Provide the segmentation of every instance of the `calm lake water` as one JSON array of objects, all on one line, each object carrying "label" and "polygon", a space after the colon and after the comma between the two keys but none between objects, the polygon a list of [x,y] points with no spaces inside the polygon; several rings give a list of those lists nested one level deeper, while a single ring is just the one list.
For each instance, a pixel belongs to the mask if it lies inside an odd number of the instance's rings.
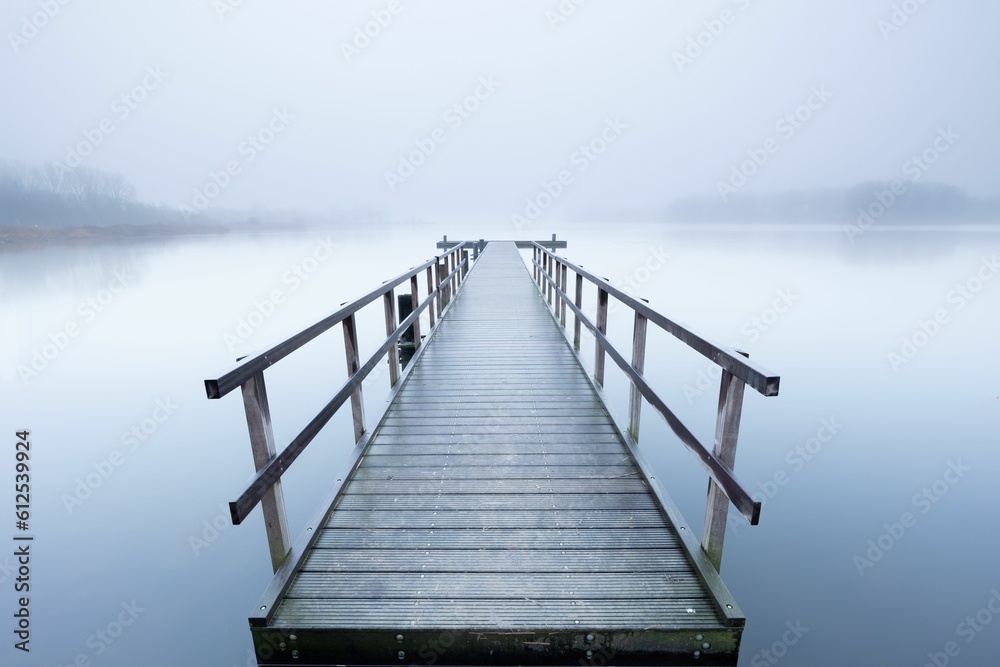
[{"label": "calm lake water", "polygon": [[[1000,314],[1000,235],[996,231],[872,230],[850,243],[841,229],[688,228],[616,223],[539,229],[570,240],[566,256],[649,299],[653,306],[721,342],[738,345],[782,378],[779,398],[747,392],[736,471],[765,500],[760,526],[731,522],[721,574],[748,617],[740,665],[937,665],[994,666],[1000,651],[1000,565],[995,483],[1000,457],[1000,365],[996,351]],[[425,224],[400,227],[391,233],[322,232],[167,239],[132,243],[0,251],[0,430],[7,443],[0,466],[7,516],[0,553],[0,664],[45,667],[81,664],[100,666],[247,665],[251,647],[246,618],[272,574],[258,511],[243,526],[231,527],[225,507],[254,473],[239,393],[208,401],[201,381],[225,371],[236,357],[279,340],[381,282],[432,256],[441,234],[510,238],[510,230]],[[334,330],[267,372],[276,439],[286,444],[328,399],[345,374],[342,336]],[[707,362],[670,336],[651,330],[646,374],[668,403],[705,442],[712,438],[718,385]],[[14,650],[14,442],[19,429],[31,430],[31,653]],[[351,447],[349,415],[338,414],[285,477],[284,488],[293,537],[299,531]],[[687,520],[700,531],[707,476],[647,405],[640,442]],[[389,389],[384,371],[365,383],[368,414],[375,414]],[[382,313],[370,308],[360,323],[364,354],[374,350]],[[631,339],[631,320],[622,307],[612,313],[611,335],[624,345]],[[619,415],[625,413],[626,383],[617,371],[607,381]]]}]

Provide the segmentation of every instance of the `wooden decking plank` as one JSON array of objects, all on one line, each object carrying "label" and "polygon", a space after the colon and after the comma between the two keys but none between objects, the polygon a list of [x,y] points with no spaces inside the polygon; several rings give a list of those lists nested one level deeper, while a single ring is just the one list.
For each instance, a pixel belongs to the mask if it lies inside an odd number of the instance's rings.
[{"label": "wooden decking plank", "polygon": [[420,509],[447,512],[495,510],[501,511],[520,510],[558,511],[575,510],[619,510],[628,511],[657,509],[656,501],[644,493],[623,493],[594,495],[582,494],[507,494],[496,496],[485,494],[444,494],[429,496],[414,495],[346,494],[342,498],[337,510],[373,511],[412,510]]},{"label": "wooden decking plank", "polygon": [[648,495],[648,488],[642,479],[634,476],[621,476],[611,479],[528,479],[510,478],[460,479],[446,478],[402,479],[389,476],[381,479],[353,479],[347,486],[345,495],[375,495],[395,498],[402,495],[430,496],[459,494],[464,495],[515,495],[548,496],[552,495],[567,496],[581,495],[590,497],[608,494],[637,494]]},{"label": "wooden decking plank", "polygon": [[349,511],[337,508],[325,527],[334,528],[474,528],[489,530],[505,528],[539,529],[661,528],[665,525],[664,519],[658,510],[565,510],[557,512],[545,510],[522,510],[502,511],[482,510],[471,512],[437,512],[425,510]]},{"label": "wooden decking plank", "polygon": [[474,479],[478,480],[495,479],[503,480],[572,479],[600,480],[628,477],[640,478],[640,473],[631,465],[578,465],[575,461],[576,457],[567,457],[566,465],[462,465],[458,466],[436,465],[407,465],[379,466],[371,465],[360,468],[353,477],[354,482],[361,480],[383,480]]},{"label": "wooden decking plank", "polygon": [[546,600],[600,599],[604,600],[659,599],[689,599],[704,596],[704,587],[695,576],[682,577],[667,573],[654,572],[604,573],[599,577],[580,577],[573,573],[510,572],[498,573],[426,573],[420,577],[413,577],[408,573],[356,572],[351,579],[326,577],[323,573],[304,572],[288,591],[287,598],[322,599],[401,599],[522,600],[531,598]]},{"label": "wooden decking plank", "polygon": [[593,550],[630,547],[647,548],[679,548],[679,542],[674,532],[663,526],[654,528],[640,528],[628,529],[604,528],[592,530],[570,529],[531,530],[522,528],[502,529],[440,529],[422,528],[378,529],[326,528],[322,530],[316,544],[316,548],[417,549],[550,549],[557,548],[561,550],[576,549]]}]

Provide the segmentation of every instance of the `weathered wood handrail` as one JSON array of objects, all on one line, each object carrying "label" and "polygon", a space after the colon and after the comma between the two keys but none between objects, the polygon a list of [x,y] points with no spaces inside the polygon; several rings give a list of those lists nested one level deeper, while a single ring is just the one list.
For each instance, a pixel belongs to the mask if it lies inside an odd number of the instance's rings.
[{"label": "weathered wood handrail", "polygon": [[728,371],[765,396],[778,396],[780,377],[741,355],[727,346],[719,344],[693,330],[691,327],[671,319],[653,309],[643,300],[630,296],[612,285],[604,278],[598,276],[578,265],[558,256],[535,243],[535,252],[540,252],[587,280],[634,311],[642,314],[650,321],[677,338],[716,364]]},{"label": "weathered wood handrail", "polygon": [[[262,503],[273,568],[276,572],[290,549],[290,544],[280,480],[284,473],[349,398],[352,406],[355,444],[366,434],[361,386],[363,382],[383,357],[388,356],[390,386],[395,386],[400,376],[397,340],[412,326],[414,330],[414,346],[420,347],[419,319],[424,310],[428,310],[432,330],[463,280],[469,265],[468,251],[456,244],[449,252],[426,262],[390,280],[266,351],[243,359],[235,368],[213,379],[205,379],[207,398],[219,399],[238,387],[242,389],[252,450],[257,473],[237,499],[229,503],[232,522],[239,525],[258,504]],[[342,322],[343,326],[348,378],[335,395],[279,454],[276,450],[263,373],[268,368],[318,336]],[[385,313],[386,337],[380,346],[364,363],[360,363],[355,313],[382,297]],[[413,310],[402,322],[397,322],[394,288],[409,281]],[[427,296],[421,302],[417,292],[419,274],[427,274]],[[432,279],[432,269],[438,273]]]},{"label": "weathered wood handrail", "polygon": [[[716,568],[720,568],[728,506],[730,501],[753,526],[758,524],[761,507],[733,472],[745,384],[749,385],[765,396],[777,396],[781,379],[750,360],[745,353],[718,344],[654,310],[643,301],[632,297],[611,285],[608,281],[534,243],[532,263],[534,277],[543,296],[553,309],[553,316],[565,328],[567,306],[575,314],[573,346],[579,353],[582,324],[595,336],[594,383],[600,387],[604,385],[605,355],[612,358],[629,380],[630,389],[627,433],[638,443],[640,411],[643,397],[658,412],[681,441],[698,459],[710,477],[702,546]],[[721,367],[722,373],[714,447],[708,449],[667,406],[651,387],[644,376],[646,332],[649,321],[658,326]],[[609,296],[634,310],[633,346],[630,364],[606,337]],[[596,323],[591,321],[582,311],[583,279],[597,286]],[[568,295],[568,270],[575,272],[575,296]]]},{"label": "weathered wood handrail", "polygon": [[[436,266],[440,258],[436,257],[405,273],[395,277],[364,295],[344,305],[339,309],[315,323],[263,352],[247,357],[229,371],[215,378],[204,380],[209,399],[219,399],[234,390],[255,374],[262,371],[338,324],[348,317],[378,298],[426,269]],[[458,253],[461,249],[456,246],[449,254]]]}]

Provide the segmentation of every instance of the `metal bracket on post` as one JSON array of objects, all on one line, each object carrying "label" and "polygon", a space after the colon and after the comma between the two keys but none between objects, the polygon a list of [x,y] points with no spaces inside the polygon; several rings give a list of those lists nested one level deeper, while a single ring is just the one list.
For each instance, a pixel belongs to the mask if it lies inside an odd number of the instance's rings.
[{"label": "metal bracket on post", "polygon": [[[730,470],[734,470],[745,383],[727,370],[723,370],[721,380],[715,439],[714,453]],[[702,541],[702,547],[717,570],[721,570],[721,564],[727,519],[730,500],[725,493],[714,481],[709,479],[706,511]],[[745,357],[750,357],[747,353],[739,351]]]},{"label": "metal bracket on post", "polygon": [[[255,468],[258,472],[276,456],[276,450],[263,374],[259,372],[252,376],[241,386]],[[261,502],[273,570],[276,572],[291,548],[280,478],[272,486]]]}]

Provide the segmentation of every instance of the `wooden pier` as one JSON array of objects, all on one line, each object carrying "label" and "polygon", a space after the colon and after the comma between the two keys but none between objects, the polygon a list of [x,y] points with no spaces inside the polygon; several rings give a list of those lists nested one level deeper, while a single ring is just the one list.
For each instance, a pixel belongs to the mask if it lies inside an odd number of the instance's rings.
[{"label": "wooden pier", "polygon": [[[770,396],[777,393],[777,379],[735,351],[718,346],[607,285],[598,284],[598,322],[590,322],[581,311],[582,280],[601,280],[534,243],[531,273],[513,242],[476,243],[474,265],[463,241],[445,256],[410,271],[265,353],[246,360],[227,374],[205,382],[211,398],[242,386],[258,476],[231,506],[235,524],[262,503],[276,575],[249,621],[260,665],[736,665],[744,618],[717,573],[730,501],[754,524],[760,511],[731,471],[745,383]],[[349,379],[322,412],[280,454],[275,450],[263,378],[263,369],[338,323],[343,325]],[[646,326],[651,320],[724,367],[715,445],[706,449],[654,394],[642,377]],[[337,409],[351,401],[357,443],[345,469],[331,478],[333,487],[295,544],[289,544],[279,477]],[[710,478],[706,524],[701,542],[691,531],[645,461],[636,441],[643,397],[703,462]],[[386,343],[364,364],[358,359],[354,312],[382,295],[386,317]],[[388,355],[393,389],[386,411],[368,431],[362,409],[360,380]],[[605,354],[631,374],[633,393],[628,425],[623,426],[610,414],[602,388]],[[604,337],[609,295],[637,310],[631,364]],[[427,308],[432,328],[406,368],[397,366],[396,342]],[[594,375],[583,369],[578,351],[583,326],[598,338]],[[410,284],[413,314],[397,323],[394,288]],[[427,298],[420,300],[416,277],[427,273]],[[566,287],[571,268],[576,275],[576,299]],[[574,326],[567,329],[567,306]]]}]

